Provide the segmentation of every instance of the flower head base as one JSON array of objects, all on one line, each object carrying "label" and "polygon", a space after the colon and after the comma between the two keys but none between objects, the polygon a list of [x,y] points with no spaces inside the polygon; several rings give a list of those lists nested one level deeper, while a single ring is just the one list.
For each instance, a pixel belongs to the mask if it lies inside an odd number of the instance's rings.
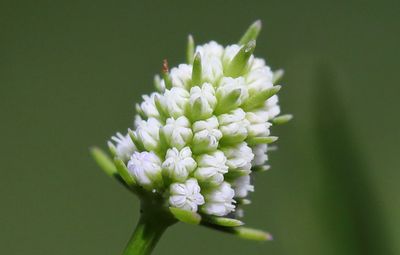
[{"label": "flower head base", "polygon": [[[118,161],[118,172],[123,178],[128,186],[139,195],[150,194],[164,201],[160,206],[180,220],[185,221],[182,212],[197,216],[204,225],[211,226],[237,227],[240,221],[226,218],[233,216],[236,208],[241,215],[242,208],[237,208],[247,203],[248,193],[254,191],[250,176],[258,169],[267,169],[264,165],[267,159],[267,144],[275,141],[276,137],[270,137],[270,127],[274,124],[282,123],[290,119],[290,115],[278,116],[280,112],[277,94],[281,86],[275,84],[282,72],[272,72],[263,59],[256,58],[253,54],[256,45],[255,41],[262,24],[257,20],[248,30],[239,43],[224,47],[213,41],[195,48],[191,36],[189,41],[187,54],[188,62],[173,68],[169,71],[166,60],[164,63],[162,77],[156,75],[155,86],[158,91],[143,97],[143,101],[136,106],[138,114],[135,118],[135,126],[129,137],[118,134],[113,139],[117,144],[110,144],[110,148]],[[174,209],[168,211],[169,206]]]}]

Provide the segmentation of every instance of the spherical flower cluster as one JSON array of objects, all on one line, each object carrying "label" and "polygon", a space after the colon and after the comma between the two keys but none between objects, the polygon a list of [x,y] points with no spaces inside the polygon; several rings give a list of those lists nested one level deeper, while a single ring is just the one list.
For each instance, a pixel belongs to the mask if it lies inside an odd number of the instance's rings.
[{"label": "spherical flower cluster", "polygon": [[192,39],[189,40],[187,62],[169,70],[167,62],[164,62],[162,77],[156,76],[155,85],[157,92],[143,96],[143,101],[136,105],[137,114],[133,129],[126,135],[117,134],[109,145],[115,156],[125,164],[133,184],[147,192],[161,195],[168,206],[209,216],[221,216],[232,215],[242,205],[248,202],[249,192],[254,192],[254,187],[251,183],[253,172],[266,169],[267,153],[267,144],[275,141],[276,137],[270,136],[270,129],[280,112],[277,94],[281,86],[275,84],[282,72],[273,72],[264,60],[253,55],[256,35],[250,31],[239,43],[225,47],[213,41],[194,48]]}]

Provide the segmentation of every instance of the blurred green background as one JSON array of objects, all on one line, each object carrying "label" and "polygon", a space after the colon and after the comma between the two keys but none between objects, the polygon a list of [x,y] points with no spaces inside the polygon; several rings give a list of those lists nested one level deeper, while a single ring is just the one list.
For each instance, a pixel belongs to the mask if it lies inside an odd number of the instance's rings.
[{"label": "blurred green background", "polygon": [[280,150],[270,153],[271,171],[257,176],[253,204],[247,207],[245,221],[251,226],[267,230],[274,234],[275,240],[267,243],[254,243],[199,227],[179,224],[168,230],[154,254],[316,254],[386,254],[400,254],[400,161],[399,152],[400,136],[399,103],[400,87],[398,82],[400,51],[400,2],[387,0],[377,1],[189,1],[19,1],[1,0],[0,5],[0,109],[1,113],[0,254],[58,254],[120,254],[128,239],[138,218],[138,200],[115,181],[107,177],[95,164],[87,149],[93,145],[105,146],[105,141],[117,131],[122,131],[132,124],[134,105],[142,94],[152,92],[152,76],[160,70],[162,58],[168,58],[171,67],[183,61],[187,34],[192,33],[199,44],[212,39],[225,44],[236,42],[250,23],[259,18],[265,24],[257,45],[256,54],[265,58],[273,68],[284,68],[286,72],[280,97],[283,113],[294,113],[295,118],[291,123],[273,130],[281,137],[277,144]]}]

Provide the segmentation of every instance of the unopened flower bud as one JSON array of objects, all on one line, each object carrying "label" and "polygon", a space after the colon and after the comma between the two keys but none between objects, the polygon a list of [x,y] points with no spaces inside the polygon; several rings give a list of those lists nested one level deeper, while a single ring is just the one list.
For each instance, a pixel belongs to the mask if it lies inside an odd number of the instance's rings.
[{"label": "unopened flower bud", "polygon": [[248,120],[245,117],[245,113],[242,109],[238,108],[238,109],[232,111],[228,113],[218,116],[219,124],[220,124],[219,128],[223,135],[221,142],[228,144],[232,144],[240,142],[246,139],[247,135],[247,127],[249,124]]},{"label": "unopened flower bud", "polygon": [[207,83],[204,83],[201,88],[197,86],[191,88],[190,92],[189,107],[189,112],[192,120],[206,119],[212,116],[215,107],[217,102],[215,95],[215,91],[211,84]]},{"label": "unopened flower bud", "polygon": [[163,180],[162,182],[161,165],[161,161],[158,156],[151,152],[134,152],[129,161],[127,166],[130,173],[134,178],[137,183],[147,190],[151,190],[156,189],[162,186]]},{"label": "unopened flower bud", "polygon": [[228,173],[228,168],[226,165],[226,158],[222,151],[216,151],[209,154],[203,154],[197,157],[197,161],[198,167],[194,174],[195,178],[206,185],[209,185],[213,186],[218,185],[222,183],[224,179],[223,174]]},{"label": "unopened flower bud", "polygon": [[167,119],[166,124],[162,129],[163,137],[168,145],[172,147],[176,147],[177,149],[181,149],[191,141],[193,134],[191,129],[189,120],[186,117],[182,116],[176,119],[172,118]]},{"label": "unopened flower bud", "polygon": [[110,146],[114,146],[115,148],[115,152],[117,157],[125,162],[127,162],[130,158],[133,153],[137,150],[129,135],[125,135],[125,136],[120,133],[117,133],[116,135],[111,138],[116,144],[116,146],[109,144]]},{"label": "unopened flower bud", "polygon": [[205,204],[201,207],[202,212],[207,214],[219,216],[224,216],[233,211],[234,211],[235,207],[233,198],[235,194],[234,190],[233,190],[228,182],[222,182],[221,185],[210,191],[205,194]]},{"label": "unopened flower bud", "polygon": [[248,196],[248,192],[254,192],[254,187],[255,186],[251,185],[250,175],[245,175],[247,176],[241,176],[236,179],[235,180],[232,184],[232,188],[234,189],[235,193],[235,198],[244,198]]},{"label": "unopened flower bud", "polygon": [[252,163],[253,166],[260,166],[264,165],[268,158],[266,152],[267,154],[267,144],[257,144],[259,145],[255,145],[252,149],[254,156]]},{"label": "unopened flower bud", "polygon": [[140,108],[143,114],[148,118],[152,117],[157,118],[161,117],[160,116],[160,114],[156,107],[155,103],[154,98],[156,95],[160,95],[157,93],[152,93],[150,96],[146,95],[142,96],[142,97],[144,101],[140,104]]},{"label": "unopened flower bud", "polygon": [[220,85],[216,91],[216,95],[218,99],[218,103],[216,111],[218,113],[225,113],[240,106],[248,97],[248,91],[243,77],[233,78],[228,77],[224,77],[221,81]]},{"label": "unopened flower bud", "polygon": [[250,123],[247,127],[249,137],[256,137],[260,136],[265,137],[270,135],[270,131],[271,123],[267,122],[268,118],[269,117],[262,114],[264,113],[260,112],[247,112],[246,114],[246,118],[249,122]]},{"label": "unopened flower bud", "polygon": [[192,144],[193,142],[193,151],[198,154],[213,151],[217,149],[219,142],[222,136],[222,132],[218,128],[219,124],[217,118],[214,116],[206,120],[197,121],[193,124],[192,129],[194,133],[193,139]]},{"label": "unopened flower bud", "polygon": [[164,100],[163,104],[164,104],[166,109],[165,109],[171,117],[176,118],[183,116],[189,99],[189,92],[186,90],[182,88],[178,87],[173,87],[172,89],[168,90],[165,91],[163,99]]},{"label": "unopened flower bud", "polygon": [[229,171],[233,171],[237,170],[242,171],[246,171],[250,172],[251,167],[251,163],[254,157],[254,154],[252,153],[252,149],[244,142],[241,143],[234,146],[227,147],[221,148],[224,153],[227,159],[226,165],[229,167]]},{"label": "unopened flower bud", "polygon": [[172,68],[170,72],[170,76],[172,84],[173,87],[177,87],[185,89],[189,88],[192,75],[192,67],[189,65],[185,64],[181,64],[177,67]]},{"label": "unopened flower bud", "polygon": [[178,182],[182,182],[186,180],[190,173],[194,171],[197,165],[196,161],[192,157],[192,153],[189,147],[186,147],[179,151],[175,148],[168,149],[165,158],[166,158],[162,165],[164,176],[167,176],[170,180]]},{"label": "unopened flower bud", "polygon": [[183,183],[175,183],[171,184],[170,188],[170,192],[169,203],[172,207],[176,207],[182,209],[195,212],[198,210],[198,206],[204,204],[204,197],[200,193],[200,187],[198,184],[196,179],[192,178]]},{"label": "unopened flower bud", "polygon": [[161,124],[157,119],[153,118],[149,118],[147,121],[143,120],[139,122],[136,130],[135,133],[138,140],[143,146],[146,150],[150,151],[154,151],[158,149],[160,144],[159,134],[159,130],[161,126]]}]

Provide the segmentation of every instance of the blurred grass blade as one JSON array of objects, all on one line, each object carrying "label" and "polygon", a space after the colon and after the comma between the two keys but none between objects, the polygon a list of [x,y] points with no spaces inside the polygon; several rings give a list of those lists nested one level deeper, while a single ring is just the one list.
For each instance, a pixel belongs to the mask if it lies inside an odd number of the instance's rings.
[{"label": "blurred grass blade", "polygon": [[272,240],[273,238],[271,234],[267,232],[260,230],[244,227],[237,227],[239,228],[234,228],[234,234],[244,239],[252,240],[257,241],[265,241]]},{"label": "blurred grass blade", "polygon": [[327,68],[319,70],[318,77],[315,87],[315,104],[313,108],[315,116],[315,133],[317,141],[317,147],[322,164],[321,172],[322,176],[321,205],[321,217],[326,236],[331,240],[331,247],[333,254],[363,255],[370,254],[394,254],[388,236],[378,201],[375,196],[375,192],[369,178],[368,160],[356,145],[358,140],[348,125],[346,113],[349,108],[343,106],[336,93],[336,85],[331,74]]},{"label": "blurred grass blade", "polygon": [[97,147],[92,147],[90,150],[92,156],[95,160],[99,167],[108,175],[112,177],[114,177],[116,173],[117,175],[117,170],[113,162],[109,156],[103,151]]},{"label": "blurred grass blade", "polygon": [[235,235],[243,239],[251,240],[256,241],[266,241],[271,240],[273,239],[272,235],[267,232],[261,230],[245,227],[229,227],[217,225],[206,221],[202,221],[201,224],[202,225],[209,228],[219,231]]}]

